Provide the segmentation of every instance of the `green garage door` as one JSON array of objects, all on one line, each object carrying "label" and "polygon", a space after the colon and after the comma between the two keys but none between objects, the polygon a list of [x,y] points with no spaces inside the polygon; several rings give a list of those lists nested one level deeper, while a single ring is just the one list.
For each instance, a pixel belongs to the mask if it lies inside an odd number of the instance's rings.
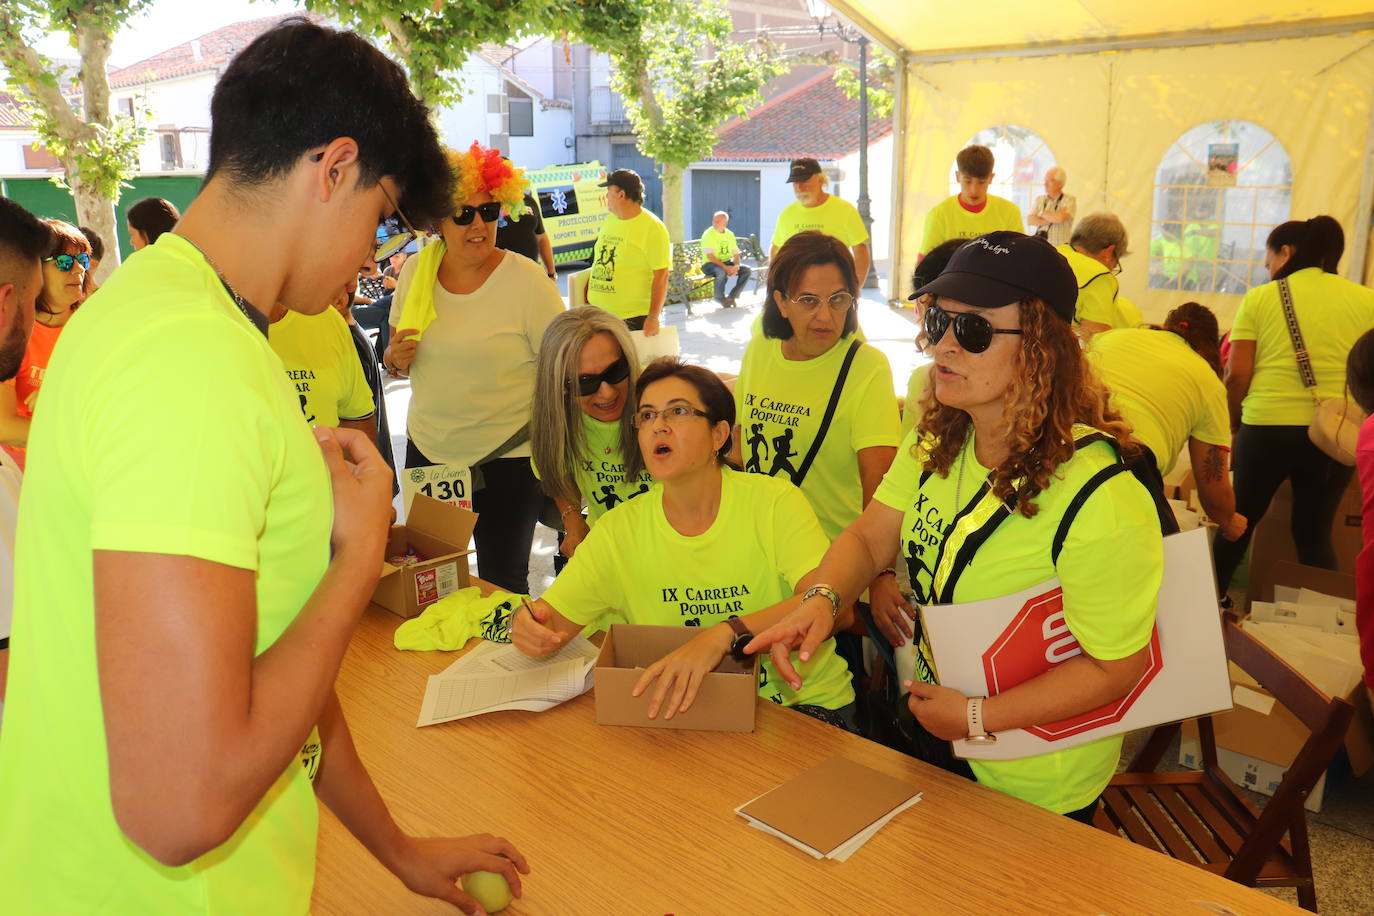
[{"label": "green garage door", "polygon": [[[167,199],[183,211],[200,190],[202,176],[150,176],[133,178],[123,191],[120,201],[116,206],[116,220],[119,246],[122,257],[127,257],[133,251],[127,232],[125,213],[128,207],[146,197],[159,197]],[[58,218],[75,223],[75,205],[70,193],[44,178],[0,179],[0,192],[14,200],[38,216]]]}]

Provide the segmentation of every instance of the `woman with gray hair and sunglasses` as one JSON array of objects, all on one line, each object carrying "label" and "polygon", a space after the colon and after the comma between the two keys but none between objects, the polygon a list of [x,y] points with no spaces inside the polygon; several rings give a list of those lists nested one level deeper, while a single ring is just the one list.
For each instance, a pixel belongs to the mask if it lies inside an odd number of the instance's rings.
[{"label": "woman with gray hair and sunglasses", "polygon": [[627,475],[627,459],[637,448],[632,418],[632,396],[639,372],[636,350],[623,321],[597,306],[579,306],[556,316],[545,331],[536,365],[535,394],[531,413],[532,465],[545,493],[556,502],[565,532],[559,547],[561,555],[571,558],[592,527],[606,512],[648,491],[653,478],[643,469],[636,475]]}]

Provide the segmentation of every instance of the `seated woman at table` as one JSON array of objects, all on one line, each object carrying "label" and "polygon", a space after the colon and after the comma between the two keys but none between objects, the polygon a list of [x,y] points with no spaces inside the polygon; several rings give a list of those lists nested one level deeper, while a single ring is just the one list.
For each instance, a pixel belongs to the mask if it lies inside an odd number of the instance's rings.
[{"label": "seated woman at table", "polygon": [[[603,517],[578,548],[572,560],[529,613],[515,613],[511,641],[526,655],[540,656],[552,653],[606,611],[630,624],[679,625],[700,628],[699,636],[647,668],[634,690],[635,697],[654,687],[648,716],[669,718],[692,707],[704,675],[758,632],[781,619],[786,610],[774,609],[786,596],[809,586],[806,576],[828,547],[808,500],[788,481],[738,472],[727,464],[735,409],[730,392],[713,373],[669,357],[652,362],[639,377],[634,423],[639,443],[626,469],[631,478],[644,466],[661,485]],[[854,726],[854,696],[847,667],[828,638],[814,647],[812,659],[799,664],[807,683],[800,691],[781,680],[769,659],[760,666],[758,695],[841,727]]]},{"label": "seated woman at table", "polygon": [[[1150,494],[1121,464],[1137,447],[1082,353],[1072,328],[1077,286],[1067,262],[1044,241],[1008,231],[981,236],[958,250],[941,276],[922,287],[925,343],[935,361],[932,385],[919,420],[865,512],[838,537],[810,579],[837,591],[847,604],[902,550],[918,604],[969,602],[1010,595],[1057,578],[1061,584],[1065,623],[1083,652],[991,698],[971,697],[937,683],[928,642],[918,628],[906,723],[913,752],[1041,807],[1088,822],[1120,756],[1120,735],[1023,759],[960,762],[945,742],[1063,720],[1128,694],[1145,670],[1163,564],[1160,525]],[[790,616],[758,637],[747,651],[769,647],[782,675],[803,690],[806,676],[791,672],[790,653],[799,646],[802,660],[837,626],[830,602],[813,597],[785,601]]]},{"label": "seated woman at table", "polygon": [[571,557],[604,513],[648,491],[652,478],[642,469],[636,478],[626,475],[626,456],[637,452],[630,397],[639,374],[634,344],[622,320],[595,306],[580,306],[556,315],[546,328],[536,360],[534,405],[531,415],[531,463],[545,493],[555,501],[565,530],[559,548],[563,557]]}]

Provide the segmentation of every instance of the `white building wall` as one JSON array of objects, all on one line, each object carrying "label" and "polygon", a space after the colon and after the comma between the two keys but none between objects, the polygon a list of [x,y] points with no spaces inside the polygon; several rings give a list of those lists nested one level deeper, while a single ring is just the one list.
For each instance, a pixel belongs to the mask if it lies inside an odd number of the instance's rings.
[{"label": "white building wall", "polygon": [[791,185],[786,182],[790,167],[788,162],[762,163],[756,165],[760,173],[760,240],[766,250],[771,244],[775,225],[783,209],[796,200]]},{"label": "white building wall", "polygon": [[29,170],[24,166],[23,147],[37,142],[37,134],[29,130],[8,128],[0,132],[0,175],[12,177],[23,175],[41,176],[49,173],[45,170]]},{"label": "white building wall", "polygon": [[[872,224],[870,231],[874,262],[890,258],[890,232],[893,196],[891,186],[893,143],[892,134],[884,138],[870,145],[868,159],[868,186]],[[856,151],[837,163],[842,179],[831,188],[831,192],[856,205],[859,189],[859,157]]]},{"label": "white building wall", "polygon": [[183,78],[152,83],[142,87],[129,87],[112,92],[112,107],[120,112],[124,100],[134,98],[136,106],[145,106],[148,111],[146,119],[141,115],[142,122],[154,132],[139,150],[139,172],[163,172],[161,137],[156,128],[167,123],[179,129],[182,171],[203,172],[207,164],[209,149],[210,102],[218,75],[212,71]]},{"label": "white building wall", "polygon": [[529,169],[534,169],[573,162],[573,111],[567,108],[555,108],[543,109],[537,98],[534,103],[534,137],[510,137],[511,158],[514,162]]}]

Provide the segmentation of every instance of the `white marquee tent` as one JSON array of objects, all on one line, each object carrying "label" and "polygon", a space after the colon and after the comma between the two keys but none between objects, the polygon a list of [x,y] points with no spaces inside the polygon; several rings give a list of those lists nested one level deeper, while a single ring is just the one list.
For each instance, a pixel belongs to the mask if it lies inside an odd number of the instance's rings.
[{"label": "white marquee tent", "polygon": [[1036,190],[1050,162],[1066,167],[1080,216],[1099,209],[1117,213],[1129,229],[1132,254],[1121,277],[1122,292],[1155,321],[1177,303],[1196,298],[1213,309],[1226,327],[1248,285],[1267,279],[1259,262],[1268,228],[1286,219],[1328,213],[1340,220],[1348,239],[1341,272],[1361,282],[1368,276],[1371,208],[1374,198],[1374,16],[1368,0],[1205,2],[1186,0],[1138,2],[1068,0],[952,2],[948,0],[835,0],[832,5],[898,57],[893,236],[893,298],[906,296],[926,210],[949,193],[953,155],[976,136],[998,151],[998,183],[1010,179],[1023,199]]}]

